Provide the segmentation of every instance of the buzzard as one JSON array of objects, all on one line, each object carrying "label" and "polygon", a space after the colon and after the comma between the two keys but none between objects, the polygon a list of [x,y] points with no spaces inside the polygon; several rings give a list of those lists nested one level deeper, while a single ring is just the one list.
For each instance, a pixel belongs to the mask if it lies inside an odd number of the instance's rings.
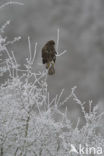
[{"label": "buzzard", "polygon": [[51,40],[47,42],[42,49],[42,60],[43,64],[46,64],[46,69],[48,69],[48,74],[51,75],[55,74],[54,64],[56,60],[56,53],[57,55],[55,48],[55,42],[52,40]]}]

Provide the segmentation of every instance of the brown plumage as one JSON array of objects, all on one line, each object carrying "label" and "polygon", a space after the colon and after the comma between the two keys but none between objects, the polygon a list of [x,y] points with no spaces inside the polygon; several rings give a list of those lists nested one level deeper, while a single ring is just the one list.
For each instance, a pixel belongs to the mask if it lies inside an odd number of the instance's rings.
[{"label": "brown plumage", "polygon": [[42,60],[43,64],[46,64],[46,69],[48,69],[48,74],[51,75],[55,74],[54,64],[56,60],[56,53],[57,55],[55,48],[55,42],[52,40],[51,40],[47,42],[42,49]]}]

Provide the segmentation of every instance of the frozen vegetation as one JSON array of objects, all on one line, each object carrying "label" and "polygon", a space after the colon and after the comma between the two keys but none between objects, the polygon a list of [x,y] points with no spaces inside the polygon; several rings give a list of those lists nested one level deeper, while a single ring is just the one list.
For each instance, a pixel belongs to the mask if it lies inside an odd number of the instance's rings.
[{"label": "frozen vegetation", "polygon": [[[37,48],[37,43],[35,43],[34,52],[33,57],[32,55],[30,37],[28,37],[29,52],[29,56],[26,60],[25,69],[21,69],[21,66],[17,62],[15,56],[15,52],[8,50],[7,45],[19,41],[22,37],[15,37],[13,41],[8,41],[6,36],[4,38],[4,32],[6,31],[8,24],[10,27],[10,21],[6,21],[0,30],[0,58],[2,58],[2,55],[6,55],[4,59],[0,59],[0,79],[2,79],[5,72],[8,76],[8,79],[2,84],[0,84],[0,156],[63,156],[90,155],[95,156],[100,155],[104,156],[104,138],[102,133],[104,129],[103,121],[104,119],[104,113],[98,114],[98,106],[92,107],[92,101],[89,101],[89,103],[81,102],[76,93],[76,86],[71,89],[71,93],[63,101],[61,97],[63,96],[64,89],[51,100],[50,99],[50,95],[47,88],[48,87],[47,80],[47,71],[43,70],[36,73],[32,72],[32,70],[35,59]],[[67,106],[64,112],[60,109],[66,102],[70,102],[72,98],[74,102],[80,106],[85,122],[82,127],[80,124],[80,117],[75,127],[73,127],[73,123],[71,121],[68,117],[68,113]],[[57,39],[57,50],[58,52],[59,34],[59,30],[58,28]],[[59,52],[57,56],[61,57],[67,51],[63,51],[62,53]],[[89,110],[87,113],[85,110],[85,104],[89,105]],[[84,149],[80,151],[80,146],[84,147]],[[58,120],[53,117],[57,114]],[[76,150],[71,152],[74,146]],[[4,4],[1,8],[7,5],[9,4]],[[90,147],[94,147],[96,149],[90,149]],[[19,4],[18,2],[14,4]]]}]

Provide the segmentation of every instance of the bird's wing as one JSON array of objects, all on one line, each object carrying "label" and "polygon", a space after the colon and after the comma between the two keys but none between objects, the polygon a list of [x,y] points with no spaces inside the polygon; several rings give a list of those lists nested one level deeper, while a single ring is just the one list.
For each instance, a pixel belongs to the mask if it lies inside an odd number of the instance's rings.
[{"label": "bird's wing", "polygon": [[48,52],[46,48],[44,46],[42,49],[42,57],[45,57],[46,56]]}]

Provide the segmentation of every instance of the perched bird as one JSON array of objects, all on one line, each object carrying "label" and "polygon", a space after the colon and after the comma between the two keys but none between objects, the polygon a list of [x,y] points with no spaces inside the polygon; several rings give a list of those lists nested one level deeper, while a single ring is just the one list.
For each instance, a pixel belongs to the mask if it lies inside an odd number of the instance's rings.
[{"label": "perched bird", "polygon": [[42,60],[43,64],[46,64],[46,69],[48,69],[48,74],[51,75],[55,74],[54,63],[55,65],[56,57],[56,53],[57,55],[55,48],[55,42],[52,40],[51,40],[47,42],[42,49]]}]

